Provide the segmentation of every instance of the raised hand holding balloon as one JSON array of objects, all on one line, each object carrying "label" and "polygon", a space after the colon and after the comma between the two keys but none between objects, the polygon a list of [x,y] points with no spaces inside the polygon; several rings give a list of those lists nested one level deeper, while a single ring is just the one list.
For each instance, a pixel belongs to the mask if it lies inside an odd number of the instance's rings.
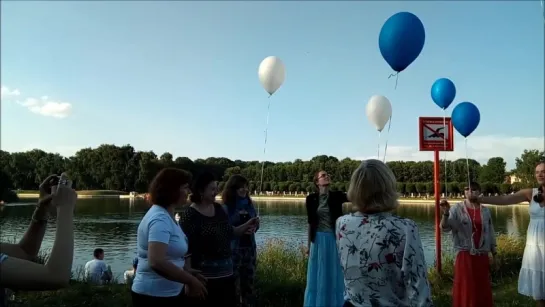
[{"label": "raised hand holding balloon", "polygon": [[[379,95],[375,95],[370,98],[366,107],[366,114],[369,121],[374,125],[378,132],[377,157],[377,159],[380,159],[380,143],[381,133],[385,126],[389,121],[391,125],[392,107],[390,101],[386,97]],[[386,154],[387,148],[388,140],[386,140],[383,162],[385,161]]]},{"label": "raised hand holding balloon", "polygon": [[397,87],[397,78],[398,74],[407,68],[420,54],[423,49],[425,41],[425,32],[424,25],[416,15],[408,12],[399,12],[389,18],[382,27],[379,36],[379,49],[384,59],[396,73],[389,76],[396,76],[396,89]]},{"label": "raised hand holding balloon", "polygon": [[470,176],[467,143],[467,137],[473,133],[478,126],[480,122],[480,113],[478,108],[473,104],[469,102],[462,102],[455,107],[452,113],[451,119],[454,127],[461,135],[465,137],[466,164],[467,167],[468,183],[471,181]]},{"label": "raised hand holding balloon", "polygon": [[[265,157],[266,149],[268,128],[270,112],[270,97],[281,87],[285,80],[286,73],[284,64],[278,57],[274,56],[269,56],[262,61],[259,66],[258,71],[258,77],[260,82],[262,86],[269,95],[269,99],[267,109],[266,125],[264,133],[264,158],[262,162],[260,186],[259,192],[262,193]],[[259,215],[259,205],[257,214]]]},{"label": "raised hand holding balloon", "polygon": [[[443,109],[443,119],[444,131],[447,131],[446,118],[446,110],[451,104],[454,100],[456,95],[456,88],[453,82],[446,78],[442,78],[435,81],[431,88],[431,95],[432,99],[436,105]],[[447,172],[448,170],[446,145],[446,138],[444,138],[444,151],[445,171],[445,196],[449,197],[448,196],[448,189]]]}]

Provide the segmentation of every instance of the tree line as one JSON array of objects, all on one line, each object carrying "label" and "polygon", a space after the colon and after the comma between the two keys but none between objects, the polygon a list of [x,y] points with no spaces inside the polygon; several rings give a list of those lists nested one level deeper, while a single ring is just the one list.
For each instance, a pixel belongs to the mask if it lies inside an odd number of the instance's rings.
[{"label": "tree line", "polygon": [[[158,171],[165,167],[173,167],[188,170],[195,175],[205,170],[214,173],[220,183],[220,188],[232,174],[241,174],[250,180],[250,191],[260,190],[261,162],[234,160],[222,157],[214,157],[192,160],[186,157],[174,158],[172,154],[167,152],[159,156],[152,151],[137,151],[130,145],[119,146],[106,144],[95,148],[83,148],[70,157],[64,157],[56,153],[49,153],[39,149],[22,152],[12,152],[0,151],[0,189],[25,190],[37,190],[40,182],[50,174],[68,171],[75,181],[77,190],[111,190],[145,192],[149,183]],[[340,160],[333,156],[319,155],[307,161],[297,159],[292,162],[265,162],[262,191],[279,193],[294,192],[309,192],[314,190],[313,177],[318,170],[325,170],[332,176],[332,189],[346,191],[353,170],[362,162],[348,158]],[[509,193],[534,184],[534,169],[537,162],[545,157],[544,152],[536,150],[524,150],[521,156],[515,160],[516,168],[507,173],[505,160],[501,157],[492,157],[483,165],[474,160],[469,160],[469,176],[472,180],[480,182],[485,193]],[[393,161],[387,163],[396,176],[398,183],[398,192],[408,196],[417,196],[434,193],[433,180],[433,161]],[[465,158],[446,162],[448,184],[445,185],[445,160],[441,164],[441,193],[447,190],[449,194],[460,194],[467,182],[468,172]],[[521,182],[511,183],[505,179],[514,174]]]}]

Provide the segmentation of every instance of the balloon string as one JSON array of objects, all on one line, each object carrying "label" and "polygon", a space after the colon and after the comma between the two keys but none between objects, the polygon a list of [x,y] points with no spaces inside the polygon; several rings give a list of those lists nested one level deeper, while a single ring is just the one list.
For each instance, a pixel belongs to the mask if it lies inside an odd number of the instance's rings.
[{"label": "balloon string", "polygon": [[469,164],[468,153],[467,136],[465,139],[465,145],[466,163],[467,170],[468,182],[468,187],[471,191],[471,184],[470,173]]},{"label": "balloon string", "polygon": [[[266,126],[264,132],[264,141],[263,158],[261,170],[260,186],[259,193],[260,195],[262,192],[263,186],[264,168],[266,152],[266,148],[268,136],[268,129],[270,114],[270,109],[271,99],[272,93],[268,98],[267,114],[266,121]],[[258,210],[257,214],[259,217],[259,202],[258,205]]]},{"label": "balloon string", "polygon": [[446,116],[446,109],[443,109],[444,113],[443,118],[443,122],[444,128],[443,132],[444,148],[444,159],[445,169],[444,173],[445,179],[445,198],[448,198],[448,183],[447,174],[448,170],[447,157],[447,153],[446,149],[447,149],[446,139],[447,135]]},{"label": "balloon string", "polygon": [[378,131],[378,135],[377,150],[377,160],[381,159],[380,158],[380,143],[381,135],[381,131]]},{"label": "balloon string", "polygon": [[398,80],[399,72],[395,72],[397,73],[391,74],[389,75],[388,79],[390,79],[390,78],[395,76],[396,77],[395,88],[393,89],[397,89]]},{"label": "balloon string", "polygon": [[387,132],[386,140],[385,144],[385,148],[383,158],[383,163],[385,163],[386,154],[388,146],[389,134],[391,126],[392,116],[392,114],[389,119],[388,127]]}]

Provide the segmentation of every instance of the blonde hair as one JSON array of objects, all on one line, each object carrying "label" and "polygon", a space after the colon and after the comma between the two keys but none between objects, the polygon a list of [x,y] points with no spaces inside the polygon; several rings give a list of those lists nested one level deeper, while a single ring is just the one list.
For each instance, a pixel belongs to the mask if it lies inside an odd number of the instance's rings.
[{"label": "blonde hair", "polygon": [[359,211],[366,212],[379,212],[390,211],[398,207],[398,196],[396,188],[396,180],[395,176],[389,167],[381,161],[374,159],[370,159],[362,162],[358,168],[352,174],[347,197]]}]

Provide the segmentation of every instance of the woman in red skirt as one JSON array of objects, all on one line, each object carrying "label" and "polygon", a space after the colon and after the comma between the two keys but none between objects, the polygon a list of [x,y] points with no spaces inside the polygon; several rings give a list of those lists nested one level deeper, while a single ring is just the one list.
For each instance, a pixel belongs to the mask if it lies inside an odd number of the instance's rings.
[{"label": "woman in red skirt", "polygon": [[480,187],[477,183],[470,183],[470,186],[465,188],[465,201],[456,204],[451,208],[447,201],[440,202],[443,215],[440,225],[444,231],[451,231],[454,248],[457,253],[455,263],[453,298],[453,307],[493,307],[493,302],[490,275],[490,265],[489,254],[492,253],[492,261],[495,262],[496,246],[496,239],[490,211],[479,203]]}]

